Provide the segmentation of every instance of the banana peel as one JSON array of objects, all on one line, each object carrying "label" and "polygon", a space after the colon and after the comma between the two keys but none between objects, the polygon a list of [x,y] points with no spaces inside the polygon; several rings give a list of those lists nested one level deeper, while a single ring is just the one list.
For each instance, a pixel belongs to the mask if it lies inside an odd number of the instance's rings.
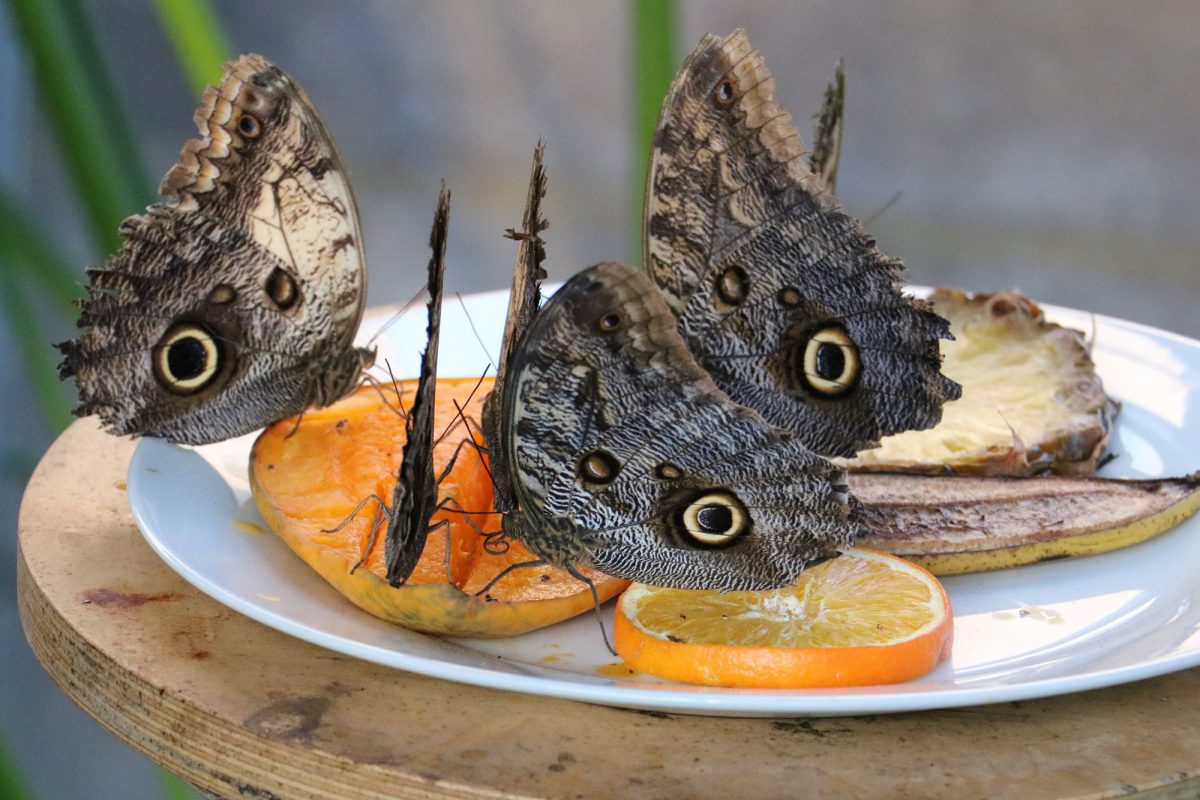
[{"label": "banana peel", "polygon": [[850,488],[857,502],[851,513],[864,530],[854,544],[876,549],[914,561],[939,576],[994,570],[1061,558],[1097,554],[1142,542],[1176,526],[1200,509],[1200,476],[1200,471],[1184,477],[1144,480],[1062,477],[1020,478],[869,473],[850,474]]}]

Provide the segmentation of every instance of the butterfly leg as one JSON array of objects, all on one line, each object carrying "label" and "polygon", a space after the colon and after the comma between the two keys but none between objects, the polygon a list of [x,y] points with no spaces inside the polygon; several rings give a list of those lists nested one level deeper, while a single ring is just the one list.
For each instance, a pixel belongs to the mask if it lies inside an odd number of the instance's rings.
[{"label": "butterfly leg", "polygon": [[593,602],[593,608],[597,622],[601,631],[603,641],[606,647],[612,655],[617,656],[617,653],[609,640],[600,609],[600,602],[598,598],[598,593],[593,581],[581,573],[572,564],[567,564],[565,568],[571,576],[587,585],[592,596]]},{"label": "butterfly leg", "polygon": [[367,545],[359,559],[349,570],[352,575],[368,558],[376,543],[383,518],[386,516],[390,517],[385,506],[380,504],[377,508],[372,524]]},{"label": "butterfly leg", "polygon": [[339,531],[349,523],[362,509],[367,503],[373,500],[376,501],[381,508],[386,508],[386,504],[376,493],[372,493],[361,501],[350,513],[350,514],[334,527],[329,529],[322,529],[321,533],[331,533]]},{"label": "butterfly leg", "polygon": [[530,567],[546,566],[549,563],[542,559],[533,560],[511,564],[491,579],[485,586],[475,593],[475,596],[483,596],[496,584],[512,572],[518,569]]},{"label": "butterfly leg", "polygon": [[298,431],[304,415],[307,410],[307,405],[296,417],[296,421],[292,428],[284,438],[285,440],[290,438]]},{"label": "butterfly leg", "polygon": [[473,515],[499,515],[501,512],[491,511],[468,511],[451,498],[445,498],[442,508],[451,512],[464,515],[466,523],[480,536],[484,539],[484,551],[491,555],[503,555],[508,552],[511,541],[503,530],[498,530],[489,532],[485,531],[473,519]]},{"label": "butterfly leg", "polygon": [[[508,551],[508,540],[504,536],[504,531],[486,532],[474,521],[473,516],[477,514],[495,514],[499,512],[491,511],[480,512],[466,510],[455,498],[446,496],[438,504],[436,510],[445,510],[460,514],[464,517],[466,523],[480,536],[484,539],[484,550],[491,555],[502,555]],[[447,575],[450,575],[449,561],[450,557],[450,541],[448,536],[446,548]],[[494,543],[499,536],[501,547]],[[448,524],[448,520],[443,520],[438,524]]]},{"label": "butterfly leg", "polygon": [[386,393],[383,382],[368,374],[364,374],[361,385],[366,386],[370,386],[380,397],[384,405],[403,419],[407,419],[407,412],[399,400],[403,395],[403,391],[393,377],[392,384],[396,397],[395,406]]},{"label": "butterfly leg", "polygon": [[376,494],[372,493],[365,498],[353,509],[349,515],[333,528],[327,529],[322,529],[322,533],[331,533],[339,531],[355,518],[365,505],[373,499],[377,504],[377,509],[373,520],[370,534],[366,548],[360,558],[350,569],[351,575],[365,562],[376,543],[380,526],[383,518],[391,519],[391,513],[385,502]]},{"label": "butterfly leg", "polygon": [[[472,429],[470,419],[465,414],[462,406],[455,400],[454,405],[468,432],[468,437],[465,441],[471,445],[476,452],[484,469],[488,476],[490,482],[495,485],[494,477],[493,477],[488,459],[483,457],[488,454],[487,448],[476,441],[476,434]],[[480,427],[476,422],[476,428]]]}]

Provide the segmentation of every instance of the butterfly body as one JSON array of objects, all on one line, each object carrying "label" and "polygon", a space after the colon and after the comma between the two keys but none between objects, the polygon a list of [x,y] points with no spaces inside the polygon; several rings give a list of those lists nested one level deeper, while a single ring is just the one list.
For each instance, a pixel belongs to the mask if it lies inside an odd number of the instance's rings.
[{"label": "butterfly body", "polygon": [[96,413],[113,433],[160,436],[181,443],[200,444],[246,433],[312,405],[327,405],[352,390],[374,353],[352,346],[365,301],[365,271],[360,227],[353,198],[334,144],[304,91],[278,68],[258,56],[244,56],[227,66],[221,85],[207,89],[195,120],[202,136],[187,143],[159,189],[169,199],[122,223],[123,248],[100,269],[89,270],[91,282],[79,324],[85,331],[79,338],[59,345],[65,356],[59,373],[75,378],[81,395],[77,415]]}]

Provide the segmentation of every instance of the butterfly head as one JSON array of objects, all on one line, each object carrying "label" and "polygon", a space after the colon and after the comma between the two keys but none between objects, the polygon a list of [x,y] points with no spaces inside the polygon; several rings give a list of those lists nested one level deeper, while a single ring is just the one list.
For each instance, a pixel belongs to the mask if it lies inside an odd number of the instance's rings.
[{"label": "butterfly head", "polygon": [[335,359],[325,368],[320,371],[316,386],[316,395],[311,401],[318,406],[326,406],[350,394],[362,383],[364,373],[374,365],[377,351],[373,348],[354,348],[336,355]]}]

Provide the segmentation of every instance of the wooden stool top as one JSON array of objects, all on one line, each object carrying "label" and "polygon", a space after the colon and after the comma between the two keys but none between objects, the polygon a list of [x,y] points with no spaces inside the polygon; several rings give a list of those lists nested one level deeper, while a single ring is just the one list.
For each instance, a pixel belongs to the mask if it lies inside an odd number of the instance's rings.
[{"label": "wooden stool top", "polygon": [[149,549],[134,526],[123,486],[134,443],[105,435],[90,418],[76,423],[50,448],[29,484],[20,515],[19,602],[25,631],[36,654],[60,688],[114,734],[183,778],[220,797],[306,798],[475,797],[893,798],[902,796],[1015,798],[1182,797],[1200,793],[1200,669],[1104,690],[1034,701],[890,716],[776,720],[708,718],[623,710],[460,685],[364,663],[291,638],[232,612],[186,584]]}]

